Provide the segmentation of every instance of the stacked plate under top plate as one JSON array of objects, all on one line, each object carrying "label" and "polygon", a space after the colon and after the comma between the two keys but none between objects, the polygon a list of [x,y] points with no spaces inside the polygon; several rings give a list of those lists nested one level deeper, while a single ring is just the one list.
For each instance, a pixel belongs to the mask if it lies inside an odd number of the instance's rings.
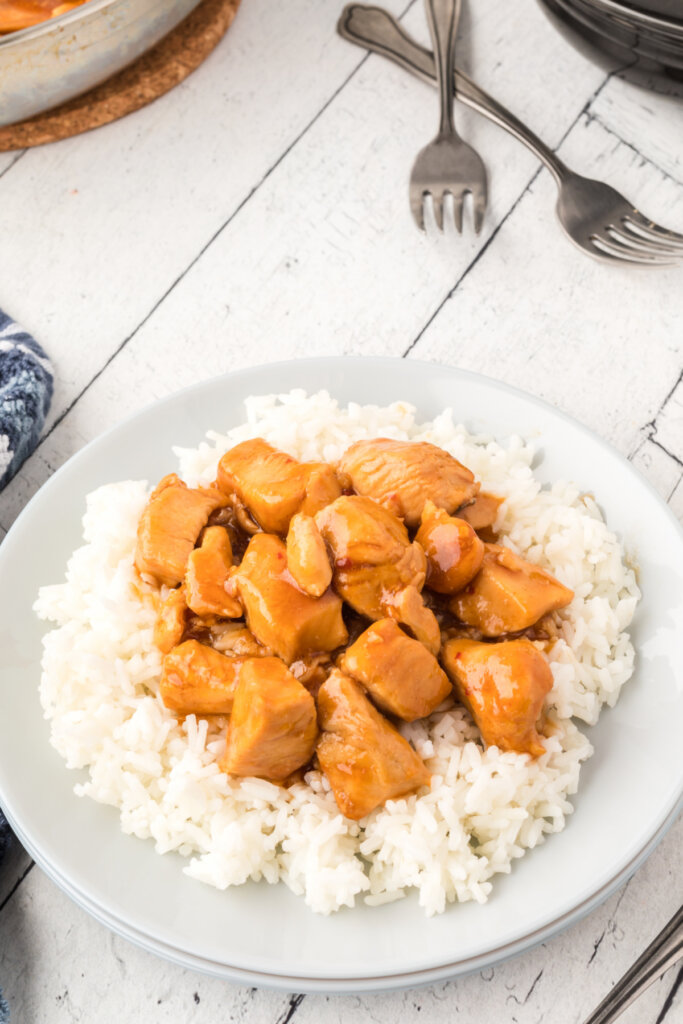
[{"label": "stacked plate under top plate", "polygon": [[553,21],[574,45],[592,59],[613,71],[618,70],[635,79],[641,84],[683,83],[683,3],[679,0],[538,0]]},{"label": "stacked plate under top plate", "polygon": [[[683,732],[683,535],[669,510],[628,463],[595,436],[553,408],[497,382],[446,367],[401,360],[329,359],[276,364],[216,379],[160,402],[93,442],[56,473],[24,511],[0,548],[0,595],[5,597],[0,625],[0,704],[12,711],[0,717],[0,801],[22,842],[49,876],[75,901],[111,930],[172,961],[240,982],[299,991],[355,991],[417,985],[481,968],[532,946],[579,918],[608,896],[650,853],[680,810],[683,788],[680,736]],[[614,709],[605,709],[598,725],[589,731],[596,753],[585,766],[568,829],[529,853],[498,883],[487,905],[456,905],[428,920],[413,897],[379,908],[361,906],[327,918],[315,915],[285,887],[251,883],[223,893],[186,877],[179,855],[157,856],[151,843],[121,833],[116,810],[74,796],[73,786],[82,773],[69,772],[52,747],[38,697],[42,631],[31,608],[40,584],[61,578],[68,555],[78,545],[85,494],[103,483],[127,478],[156,480],[168,470],[171,445],[196,446],[208,428],[225,429],[243,418],[242,401],[249,394],[287,391],[295,387],[313,391],[330,387],[339,401],[386,404],[399,398],[416,404],[420,418],[432,418],[449,405],[470,428],[504,439],[518,433],[538,442],[536,473],[543,482],[571,478],[597,497],[609,522],[637,561],[642,597],[631,633],[637,650],[636,672]]]}]

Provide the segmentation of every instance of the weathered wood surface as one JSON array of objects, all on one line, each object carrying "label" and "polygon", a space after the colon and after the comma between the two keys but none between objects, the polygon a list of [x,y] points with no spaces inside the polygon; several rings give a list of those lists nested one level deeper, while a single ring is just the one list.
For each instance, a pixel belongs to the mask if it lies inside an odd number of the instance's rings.
[{"label": "weathered wood surface", "polygon": [[[0,156],[0,304],[39,338],[57,365],[58,386],[43,442],[0,498],[0,539],[36,489],[77,449],[125,415],[195,380],[251,364],[318,354],[366,353],[435,360],[487,373],[545,398],[578,418],[626,454],[683,519],[683,271],[601,267],[571,247],[554,223],[555,185],[530,154],[498,129],[461,110],[458,123],[486,158],[491,174],[491,206],[481,238],[416,234],[408,211],[405,180],[415,152],[435,129],[435,96],[383,61],[342,43],[333,32],[341,2],[248,0],[223,43],[201,69],[170,95],[122,122],[54,146]],[[579,1024],[683,900],[680,821],[633,879],[592,915],[540,948],[481,974],[415,991],[364,997],[296,997],[232,986],[167,964],[114,936],[73,904],[19,850],[4,867],[0,895],[0,982],[12,1005],[13,1021],[241,1022],[440,1021]],[[556,35],[535,5],[478,0],[465,12],[459,62],[549,141],[577,170],[611,181],[651,216],[683,232],[683,103],[644,92],[587,64]],[[623,1016],[625,1024],[672,1024],[683,1019],[683,999],[674,970]],[[420,3],[392,0],[388,4],[423,41],[427,36]]]}]

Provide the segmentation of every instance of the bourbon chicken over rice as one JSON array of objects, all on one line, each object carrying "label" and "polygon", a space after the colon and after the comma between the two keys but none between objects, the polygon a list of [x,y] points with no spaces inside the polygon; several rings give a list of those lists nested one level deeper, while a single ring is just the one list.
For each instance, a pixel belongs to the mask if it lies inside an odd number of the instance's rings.
[{"label": "bourbon chicken over rice", "polygon": [[633,669],[634,651],[627,631],[639,596],[633,573],[593,499],[569,482],[540,483],[532,470],[534,447],[520,439],[473,436],[445,410],[431,423],[418,423],[410,405],[340,407],[327,393],[295,393],[248,398],[246,422],[179,454],[179,470],[150,493],[145,480],[106,484],[88,496],[83,525],[84,544],[70,556],[64,582],[42,587],[35,610],[55,625],[45,634],[40,695],[55,746],[70,768],[86,769],[74,792],[118,808],[122,830],[186,858],[185,874],[220,889],[253,881],[283,882],[316,912],[331,913],[360,899],[373,907],[415,892],[427,915],[442,912],[449,901],[487,901],[494,877],[565,824],[591,746],[577,724],[596,722],[603,704],[613,705]]},{"label": "bourbon chicken over rice", "polygon": [[135,564],[141,574],[169,590],[160,607],[154,638],[164,657],[159,691],[166,706],[180,715],[229,714],[226,749],[219,766],[225,773],[286,783],[314,763],[325,773],[342,814],[357,821],[388,800],[400,798],[429,784],[430,771],[393,722],[427,718],[453,692],[472,715],[486,744],[523,754],[542,756],[543,704],[554,680],[538,641],[556,634],[552,613],[570,604],[574,594],[546,571],[495,542],[494,525],[499,499],[481,492],[472,472],[433,443],[372,439],[351,445],[336,465],[299,461],[258,438],[240,443],[222,456],[213,485],[190,489],[175,474],[165,477],[153,492],[139,522]]}]

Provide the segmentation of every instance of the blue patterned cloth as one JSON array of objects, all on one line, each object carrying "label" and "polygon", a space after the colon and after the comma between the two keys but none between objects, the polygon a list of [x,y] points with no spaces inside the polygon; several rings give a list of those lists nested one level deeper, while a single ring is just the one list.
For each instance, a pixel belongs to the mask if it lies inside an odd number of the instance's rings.
[{"label": "blue patterned cloth", "polygon": [[[1,810],[0,811],[0,866],[5,855],[14,839],[13,833],[11,831]],[[2,995],[2,991],[0,988],[0,1024],[9,1024],[9,1007]]]},{"label": "blue patterned cloth", "polygon": [[0,811],[0,863],[1,863],[13,840],[13,834],[1,810]]},{"label": "blue patterned cloth", "polygon": [[38,343],[0,309],[0,490],[8,483],[37,444],[51,402],[53,391],[53,370],[47,355]]},{"label": "blue patterned cloth", "polygon": [[[10,481],[37,444],[53,396],[53,371],[50,361],[40,345],[0,309],[0,490]],[[0,867],[14,837],[4,816],[0,810]],[[0,989],[0,1024],[9,1024],[9,1008]]]}]

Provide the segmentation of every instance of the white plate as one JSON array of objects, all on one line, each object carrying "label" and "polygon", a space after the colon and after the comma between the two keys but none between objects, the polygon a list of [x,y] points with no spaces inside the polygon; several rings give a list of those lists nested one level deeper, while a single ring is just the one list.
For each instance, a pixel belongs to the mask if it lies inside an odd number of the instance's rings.
[{"label": "white plate", "polygon": [[[606,444],[569,418],[537,400],[491,380],[441,366],[396,360],[318,359],[262,367],[207,382],[156,404],[96,440],[53,476],[25,510],[0,548],[0,575],[3,609],[0,624],[0,801],[33,857],[77,902],[112,929],[171,960],[234,980],[298,990],[354,991],[424,983],[485,966],[542,941],[589,910],[613,891],[646,857],[680,810],[683,788],[683,534],[669,510],[633,468]],[[636,555],[643,597],[634,626],[638,668],[615,709],[604,711],[598,726],[588,732],[597,752],[582,770],[582,782],[567,829],[524,857],[507,877],[498,878],[488,905],[452,905],[441,917],[426,919],[414,898],[373,910],[364,906],[326,918],[315,916],[283,886],[248,885],[222,893],[183,876],[178,855],[156,856],[152,844],[121,834],[116,811],[72,795],[79,773],[69,772],[50,746],[37,695],[42,627],[30,611],[38,586],[62,579],[67,556],[78,543],[85,494],[102,483],[133,477],[155,481],[172,468],[171,445],[195,446],[208,428],[224,429],[243,420],[242,399],[249,394],[326,387],[340,399],[385,404],[400,397],[416,404],[421,418],[431,418],[449,404],[469,427],[487,429],[501,439],[514,432],[539,439],[538,474],[542,480],[572,479],[596,495],[609,521]]]}]

